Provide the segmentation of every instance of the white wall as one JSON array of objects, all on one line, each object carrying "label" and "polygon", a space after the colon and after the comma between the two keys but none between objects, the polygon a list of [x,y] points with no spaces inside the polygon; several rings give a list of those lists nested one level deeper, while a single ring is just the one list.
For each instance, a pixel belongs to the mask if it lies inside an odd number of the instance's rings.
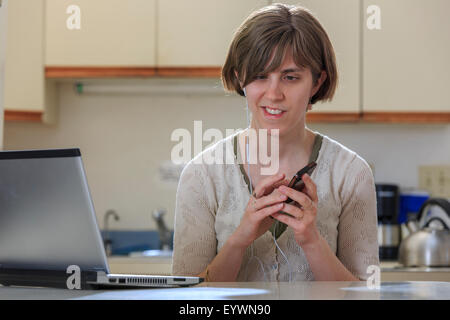
[{"label": "white wall", "polygon": [[[101,228],[105,211],[112,208],[117,210],[122,219],[118,222],[110,221],[111,228],[138,229],[155,228],[150,212],[157,207],[167,208],[169,213],[167,221],[172,226],[176,185],[163,183],[159,179],[158,168],[161,163],[170,159],[171,148],[177,143],[170,140],[171,132],[177,128],[185,128],[193,132],[193,120],[203,120],[203,130],[216,127],[224,132],[228,128],[242,128],[246,125],[244,100],[236,96],[201,96],[171,95],[161,96],[138,94],[91,94],[77,95],[71,83],[59,83],[59,118],[56,126],[48,126],[36,123],[6,122],[4,135],[5,149],[80,147],[82,154],[91,191]],[[416,187],[418,183],[417,166],[427,164],[450,164],[450,125],[336,124],[317,124],[309,126],[337,140],[357,152],[375,167],[376,181],[397,183],[404,187]],[[217,81],[211,85],[220,85]]]}]

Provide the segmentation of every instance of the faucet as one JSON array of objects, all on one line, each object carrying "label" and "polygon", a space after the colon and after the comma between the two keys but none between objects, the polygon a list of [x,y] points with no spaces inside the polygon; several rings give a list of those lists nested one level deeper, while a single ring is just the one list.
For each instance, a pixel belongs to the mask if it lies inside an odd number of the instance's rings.
[{"label": "faucet", "polygon": [[166,250],[170,250],[171,244],[171,233],[169,229],[167,227],[163,218],[163,217],[166,213],[166,209],[157,209],[153,211],[152,216],[155,221],[156,221],[158,229],[160,244],[160,248],[158,249]]},{"label": "faucet", "polygon": [[108,222],[111,215],[113,217],[115,221],[119,221],[120,217],[119,216],[115,210],[110,209],[105,213],[104,218],[104,228],[105,234],[104,245],[106,253],[107,256],[111,256],[112,252],[112,240],[110,239],[109,226]]}]

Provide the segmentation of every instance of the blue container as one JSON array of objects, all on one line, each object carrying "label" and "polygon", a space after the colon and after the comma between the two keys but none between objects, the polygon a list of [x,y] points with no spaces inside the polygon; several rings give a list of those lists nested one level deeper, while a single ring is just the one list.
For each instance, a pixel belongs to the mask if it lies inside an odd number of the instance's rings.
[{"label": "blue container", "polygon": [[409,216],[416,215],[423,204],[430,196],[427,192],[421,191],[412,191],[410,192],[400,193],[400,209],[398,219],[398,224],[402,224],[407,222]]}]

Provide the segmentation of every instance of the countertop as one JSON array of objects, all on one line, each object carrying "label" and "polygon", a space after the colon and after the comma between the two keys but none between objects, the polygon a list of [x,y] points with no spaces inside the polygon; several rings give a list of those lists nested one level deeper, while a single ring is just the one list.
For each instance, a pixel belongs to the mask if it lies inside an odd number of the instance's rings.
[{"label": "countertop", "polygon": [[450,267],[406,267],[396,261],[384,261],[380,263],[380,265],[381,271],[388,272],[444,272],[449,273],[450,271]]},{"label": "countertop", "polygon": [[[382,272],[445,272],[450,272],[450,267],[405,267],[396,261],[381,261],[380,264],[380,268]],[[165,264],[171,266],[172,262],[172,257],[144,257],[116,256],[110,256],[107,261],[111,264],[144,264],[148,263],[157,264]]]},{"label": "countertop", "polygon": [[74,290],[43,288],[13,287],[0,287],[0,300],[21,299],[57,300],[64,299],[110,300],[213,300],[229,299],[248,300],[317,300],[374,300],[439,299],[450,300],[450,282],[440,282],[421,281],[413,282],[382,282],[379,289],[371,289],[367,287],[366,282],[325,282],[313,281],[309,282],[280,283],[276,282],[261,282],[203,283],[193,287],[175,288],[143,289],[82,290]]},{"label": "countertop", "polygon": [[[167,275],[171,275],[171,267],[172,261],[170,257],[138,257],[116,256],[108,257],[108,260],[111,273],[128,274],[144,274]],[[384,282],[420,281],[443,281],[450,282],[450,268],[446,267],[434,268],[405,268],[396,261],[382,261],[380,265],[381,271],[381,280]]]}]

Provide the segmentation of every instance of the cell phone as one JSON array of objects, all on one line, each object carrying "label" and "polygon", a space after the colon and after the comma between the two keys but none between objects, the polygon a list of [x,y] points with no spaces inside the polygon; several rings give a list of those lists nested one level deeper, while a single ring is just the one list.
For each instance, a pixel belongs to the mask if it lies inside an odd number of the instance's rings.
[{"label": "cell phone", "polygon": [[[288,185],[288,187],[292,188],[298,191],[302,191],[304,189],[305,185],[301,177],[306,173],[310,176],[314,170],[317,165],[317,163],[313,161],[303,168],[297,172],[291,180]],[[294,201],[290,198],[283,202],[288,203]]]}]

